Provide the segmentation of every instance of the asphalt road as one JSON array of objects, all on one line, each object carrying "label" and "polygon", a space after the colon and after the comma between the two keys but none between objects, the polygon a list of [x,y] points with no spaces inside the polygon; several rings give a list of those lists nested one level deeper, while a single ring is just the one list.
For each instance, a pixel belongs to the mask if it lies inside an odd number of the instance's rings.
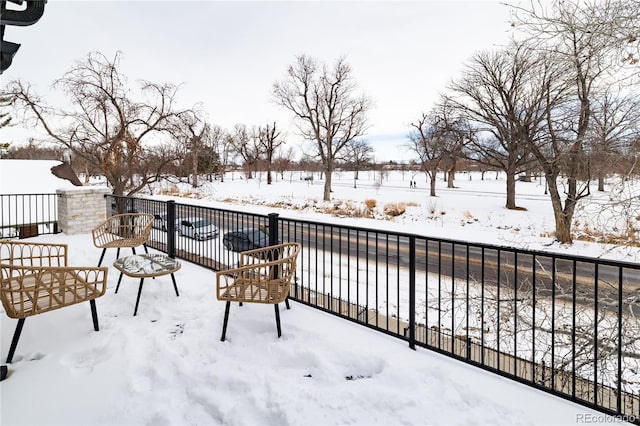
[{"label": "asphalt road", "polygon": [[[640,316],[640,269],[624,269],[621,274],[620,268],[581,261],[574,262],[561,259],[555,259],[550,255],[515,254],[509,250],[484,248],[466,243],[455,244],[429,240],[425,237],[415,237],[415,267],[417,272],[432,273],[464,280],[468,276],[473,284],[498,287],[524,294],[535,288],[536,297],[545,297],[560,301],[572,302],[574,296],[578,304],[617,311],[621,290],[624,310]],[[317,250],[331,251],[336,255],[371,260],[377,258],[379,262],[409,269],[410,258],[409,239],[380,231],[358,231],[335,225],[310,224],[284,220],[280,222],[282,241],[300,241],[304,246]],[[177,238],[178,249],[211,257],[223,263],[231,260],[228,252],[222,245],[221,239],[225,232],[245,228],[265,227],[268,223],[264,217],[237,212],[216,210],[184,205],[176,205],[176,215],[180,217],[195,216],[208,217],[219,229],[221,237],[201,243]],[[622,286],[619,280],[622,273]],[[596,267],[598,278],[596,282]]]}]

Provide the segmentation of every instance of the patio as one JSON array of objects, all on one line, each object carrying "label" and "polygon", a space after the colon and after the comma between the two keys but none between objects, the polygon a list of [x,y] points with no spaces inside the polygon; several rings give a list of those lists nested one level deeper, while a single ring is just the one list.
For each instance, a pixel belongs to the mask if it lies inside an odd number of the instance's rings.
[{"label": "patio", "polygon": [[[425,350],[410,350],[403,342],[293,302],[290,310],[281,309],[282,336],[279,340],[274,330],[272,306],[249,304],[232,309],[227,341],[219,342],[225,304],[215,299],[215,273],[184,261],[176,276],[181,285],[179,299],[171,290],[171,277],[165,276],[148,281],[138,316],[131,316],[137,290],[136,280],[123,282],[115,295],[118,273],[112,266],[116,252],[108,252],[103,263],[110,267],[107,294],[96,302],[101,331],[92,331],[89,308],[81,304],[31,318],[25,325],[7,380],[0,383],[0,423],[8,424],[441,424],[576,424],[587,418],[605,418],[602,414]],[[88,235],[55,234],[36,237],[32,241],[63,242],[69,245],[69,262],[78,265],[94,265],[99,254]],[[15,322],[4,314],[0,316],[2,361],[8,350]]]}]

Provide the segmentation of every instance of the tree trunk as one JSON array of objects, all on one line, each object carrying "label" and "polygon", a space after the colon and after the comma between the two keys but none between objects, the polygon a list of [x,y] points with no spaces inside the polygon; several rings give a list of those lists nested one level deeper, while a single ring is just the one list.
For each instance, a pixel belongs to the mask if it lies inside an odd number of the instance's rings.
[{"label": "tree trunk", "polygon": [[331,185],[331,174],[327,173],[326,175],[327,177],[325,181],[324,187],[323,198],[324,201],[330,201]]},{"label": "tree trunk", "polygon": [[434,170],[434,171],[429,174],[430,180],[430,196],[436,196],[436,183],[437,171]]},{"label": "tree trunk", "polygon": [[447,181],[447,187],[450,188],[455,188],[454,184],[455,174],[455,168],[453,168],[447,171],[448,178]]},{"label": "tree trunk", "polygon": [[545,175],[548,185],[549,194],[551,199],[554,214],[555,226],[555,237],[558,242],[566,244],[572,244],[571,227],[572,219],[575,205],[575,201],[571,202],[568,198],[566,201],[567,206],[563,209],[561,196],[557,186],[557,176],[546,174]]},{"label": "tree trunk", "polygon": [[267,172],[267,183],[268,185],[272,184],[272,174],[270,169],[268,169]]},{"label": "tree trunk", "polygon": [[196,142],[194,139],[192,142],[192,172],[193,176],[192,185],[193,189],[198,187],[198,154],[196,146]]},{"label": "tree trunk", "polygon": [[604,192],[604,187],[605,179],[603,174],[599,174],[598,179],[598,184],[597,191],[602,192]]},{"label": "tree trunk", "polygon": [[515,173],[512,171],[506,171],[506,209],[517,209],[515,198],[515,185],[516,187]]},{"label": "tree trunk", "polygon": [[327,164],[326,163],[326,168],[324,172],[325,176],[325,180],[323,196],[323,200],[326,201],[330,201],[331,197],[330,195],[331,191],[332,169],[333,168],[331,163]]}]

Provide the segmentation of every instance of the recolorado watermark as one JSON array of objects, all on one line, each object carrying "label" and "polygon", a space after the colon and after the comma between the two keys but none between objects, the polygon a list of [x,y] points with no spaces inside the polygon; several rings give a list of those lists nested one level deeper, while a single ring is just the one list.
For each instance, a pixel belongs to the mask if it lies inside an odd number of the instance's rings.
[{"label": "recolorado watermark", "polygon": [[599,414],[581,413],[577,413],[576,416],[576,422],[579,423],[609,424],[621,424],[626,422],[631,423],[636,423],[639,419],[638,417],[631,415],[615,415]]}]

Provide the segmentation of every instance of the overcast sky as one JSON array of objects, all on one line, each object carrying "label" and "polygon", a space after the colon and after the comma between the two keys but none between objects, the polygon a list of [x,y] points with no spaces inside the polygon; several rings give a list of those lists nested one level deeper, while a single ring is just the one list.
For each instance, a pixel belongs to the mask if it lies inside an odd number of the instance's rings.
[{"label": "overcast sky", "polygon": [[[11,67],[2,75],[2,85],[17,78],[30,83],[53,104],[63,101],[47,94],[52,82],[70,68],[73,61],[85,58],[90,51],[99,51],[111,58],[118,49],[123,53],[120,71],[133,83],[140,79],[181,84],[178,100],[182,107],[202,102],[211,122],[230,129],[235,124],[262,125],[275,120],[293,144],[299,141],[289,113],[270,101],[273,82],[284,78],[287,67],[302,53],[330,63],[344,54],[360,87],[375,103],[369,117],[370,128],[365,138],[375,147],[377,159],[407,158],[401,147],[408,132],[407,124],[431,107],[450,79],[457,76],[463,64],[474,52],[506,44],[509,36],[509,8],[496,1],[386,1],[382,2],[308,1],[285,2],[157,1],[74,1],[48,0],[42,20],[30,27],[6,27],[5,40],[22,44]],[[4,132],[16,145],[27,140],[26,133],[14,128]]]}]

